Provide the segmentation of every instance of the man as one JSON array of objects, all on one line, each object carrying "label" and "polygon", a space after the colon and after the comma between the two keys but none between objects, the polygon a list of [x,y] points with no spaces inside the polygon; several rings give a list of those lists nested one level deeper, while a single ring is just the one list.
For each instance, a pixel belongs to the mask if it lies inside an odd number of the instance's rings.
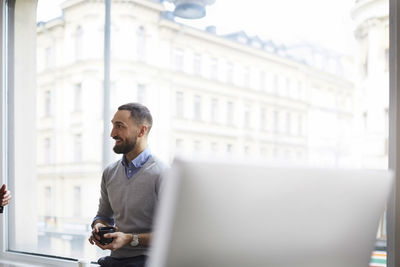
[{"label": "man", "polygon": [[[165,168],[163,164],[152,155],[147,145],[147,138],[152,125],[152,116],[146,107],[137,103],[129,103],[119,107],[112,120],[112,126],[111,136],[115,141],[114,152],[123,155],[120,160],[107,166],[103,173],[101,185],[101,195],[97,214],[92,224],[93,230],[89,242],[98,246],[104,250],[107,249],[111,250],[111,256],[100,258],[98,262],[101,266],[114,267],[141,267],[145,264],[148,247],[152,236],[153,217],[159,194],[161,176]],[[106,226],[116,226],[116,232],[105,234],[104,238],[113,238],[112,243],[105,245],[100,244],[98,234],[99,228]]]},{"label": "man", "polygon": [[3,211],[3,207],[9,204],[10,200],[11,200],[12,196],[10,191],[6,190],[6,186],[7,185],[3,184],[0,189],[0,213],[4,212]]}]

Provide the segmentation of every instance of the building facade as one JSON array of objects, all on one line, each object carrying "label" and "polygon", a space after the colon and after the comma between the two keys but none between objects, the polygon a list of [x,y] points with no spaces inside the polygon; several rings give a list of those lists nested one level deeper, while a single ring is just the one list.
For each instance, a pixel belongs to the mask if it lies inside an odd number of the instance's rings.
[{"label": "building facade", "polygon": [[[362,159],[361,166],[368,168],[388,169],[388,126],[389,117],[388,113],[389,107],[389,1],[385,0],[356,0],[352,13],[352,17],[355,22],[355,28],[354,32],[357,42],[357,48],[356,63],[357,73],[355,83],[355,123],[358,129],[357,136],[360,136],[355,141],[358,158]],[[386,223],[384,214],[378,232],[378,239],[383,241],[386,240]],[[386,242],[382,242],[382,246],[386,246]]]}]

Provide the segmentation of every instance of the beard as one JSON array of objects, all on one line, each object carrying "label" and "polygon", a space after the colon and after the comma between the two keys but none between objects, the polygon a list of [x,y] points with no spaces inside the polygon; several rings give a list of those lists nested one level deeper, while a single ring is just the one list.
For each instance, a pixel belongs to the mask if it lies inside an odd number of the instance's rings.
[{"label": "beard", "polygon": [[123,143],[119,145],[115,145],[113,148],[114,152],[118,154],[126,154],[133,150],[136,146],[137,140],[137,136],[136,136],[130,140],[123,141],[122,139],[118,138],[113,138],[116,140],[122,140],[123,142]]}]

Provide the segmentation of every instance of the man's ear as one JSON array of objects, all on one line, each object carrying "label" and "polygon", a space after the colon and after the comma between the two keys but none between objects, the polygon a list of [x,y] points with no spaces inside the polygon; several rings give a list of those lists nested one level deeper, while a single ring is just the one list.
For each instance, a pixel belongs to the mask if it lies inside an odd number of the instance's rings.
[{"label": "man's ear", "polygon": [[147,134],[148,128],[148,126],[143,124],[143,125],[140,126],[140,128],[139,132],[138,137],[142,137]]}]

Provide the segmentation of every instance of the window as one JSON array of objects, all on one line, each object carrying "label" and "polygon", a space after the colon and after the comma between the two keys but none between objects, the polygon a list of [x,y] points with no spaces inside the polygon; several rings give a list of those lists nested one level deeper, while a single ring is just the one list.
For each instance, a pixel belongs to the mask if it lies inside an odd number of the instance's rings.
[{"label": "window", "polygon": [[182,139],[176,139],[175,142],[175,150],[177,155],[179,155],[183,153],[184,151],[184,140]]},{"label": "window", "polygon": [[137,30],[136,34],[137,40],[137,56],[138,60],[143,61],[146,59],[146,37],[145,30],[143,26],[140,26]]},{"label": "window", "polygon": [[243,82],[244,87],[250,87],[250,69],[249,67],[245,67],[244,69]]},{"label": "window", "polygon": [[210,73],[210,78],[214,80],[217,80],[218,78],[218,59],[216,58],[211,58]]},{"label": "window", "polygon": [[73,137],[74,156],[74,162],[81,162],[82,160],[82,135],[80,134],[75,134]]},{"label": "window", "polygon": [[53,47],[47,47],[45,50],[45,66],[48,68],[53,67],[54,59]]},{"label": "window", "polygon": [[79,186],[74,186],[73,189],[73,216],[78,217],[82,216],[81,215],[82,204],[81,199],[81,187]]},{"label": "window", "polygon": [[228,62],[226,68],[227,69],[226,72],[226,79],[227,83],[231,83],[230,84],[234,83],[234,64],[230,62]]},{"label": "window", "polygon": [[274,90],[273,88],[275,94],[278,94],[279,90],[280,92],[279,83],[279,79],[278,75],[275,74],[273,78],[273,86]]},{"label": "window", "polygon": [[244,114],[243,121],[244,119],[243,124],[246,129],[247,128],[251,127],[251,106],[248,104],[247,103],[244,107]]},{"label": "window", "polygon": [[79,26],[76,28],[75,37],[75,56],[76,60],[81,60],[83,55],[83,30],[81,26]]},{"label": "window", "polygon": [[229,102],[228,100],[226,109],[227,119],[226,118],[227,125],[233,125],[234,111],[234,103],[230,101]]},{"label": "window", "polygon": [[291,118],[291,114],[288,112],[286,112],[286,118],[285,133],[287,134],[291,134],[291,122],[292,124]]},{"label": "window", "polygon": [[194,120],[200,121],[202,118],[202,113],[201,100],[201,96],[197,95],[194,96],[193,105],[193,116]]},{"label": "window", "polygon": [[46,90],[44,94],[44,115],[47,116],[51,116],[52,114],[52,92],[50,90]]},{"label": "window", "polygon": [[216,142],[212,142],[210,145],[210,149],[213,154],[217,152],[218,150],[218,146]]},{"label": "window", "polygon": [[274,124],[273,129],[275,133],[281,132],[280,131],[280,115],[279,111],[275,110],[274,109],[273,118],[273,122]]},{"label": "window", "polygon": [[266,73],[264,71],[260,71],[259,74],[259,90],[261,91],[265,91],[266,89]]},{"label": "window", "polygon": [[214,123],[218,122],[218,99],[213,98],[212,100],[211,98],[211,122],[215,122]]},{"label": "window", "polygon": [[200,152],[201,154],[202,146],[201,148],[202,143],[201,141],[195,140],[193,144],[193,156],[195,157],[199,155]]},{"label": "window", "polygon": [[146,86],[143,84],[138,84],[137,87],[137,102],[141,103],[145,105],[147,104],[146,98],[147,94]]},{"label": "window", "polygon": [[182,49],[176,48],[173,52],[173,69],[176,71],[183,71],[184,58],[184,54]]},{"label": "window", "polygon": [[[159,13],[165,4],[143,5],[137,1],[137,9],[145,8],[149,16],[139,13],[116,17],[111,36],[118,30],[124,41],[125,30],[131,33],[131,46],[129,55],[137,53],[137,60],[145,60],[146,51],[155,51],[147,65],[137,64],[130,57],[112,62],[112,75],[118,82],[117,98],[112,101],[111,113],[120,102],[144,101],[153,113],[155,120],[150,146],[155,153],[163,155],[163,160],[169,161],[179,149],[174,149],[185,145],[189,153],[196,147],[205,150],[217,148],[223,156],[233,157],[242,155],[247,150],[250,155],[266,154],[263,160],[268,161],[274,156],[283,160],[287,158],[301,158],[307,163],[321,148],[337,152],[338,161],[331,161],[331,167],[338,167],[343,160],[362,169],[367,162],[386,169],[388,151],[382,148],[382,143],[391,150],[384,124],[381,111],[389,108],[379,98],[368,95],[372,102],[367,102],[364,94],[377,91],[368,80],[379,78],[379,90],[386,93],[388,81],[385,63],[390,60],[386,36],[373,45],[371,36],[388,23],[388,17],[374,20],[374,26],[367,19],[369,12],[361,14],[356,27],[340,27],[344,17],[351,19],[351,13],[362,1],[333,1],[336,6],[346,2],[349,7],[341,16],[336,15],[329,1],[323,4],[331,11],[326,14],[316,1],[312,8],[297,6],[298,13],[304,16],[308,9],[324,16],[314,18],[320,27],[303,27],[303,31],[322,28],[321,34],[303,34],[320,39],[300,46],[279,46],[279,40],[260,40],[263,50],[252,46],[251,33],[241,34],[236,38],[230,33],[209,36],[198,29],[194,30],[183,23],[163,20]],[[7,117],[14,128],[9,129],[3,124],[3,137],[7,130],[11,152],[19,160],[1,168],[4,173],[10,165],[10,182],[15,184],[15,214],[9,214],[8,233],[2,236],[12,236],[6,247],[12,250],[33,253],[43,253],[58,257],[77,257],[83,255],[96,259],[102,252],[88,245],[85,237],[90,231],[91,217],[96,211],[98,197],[95,188],[102,169],[102,84],[101,53],[88,60],[85,48],[96,47],[102,42],[103,8],[90,0],[81,5],[73,0],[67,8],[61,6],[58,14],[39,23],[36,30],[32,32],[34,14],[18,14],[12,18],[25,18],[26,22],[16,23],[12,40],[3,40],[3,48],[8,44],[14,44],[10,77],[21,77],[8,84],[3,80],[3,96],[2,117]],[[374,154],[353,155],[352,139],[315,126],[314,122],[321,118],[343,118],[357,128],[359,148],[366,148]],[[269,25],[267,12],[272,10],[278,14],[277,6],[266,8],[257,2],[246,3],[247,7],[255,6],[250,16],[245,16],[248,8],[241,8],[243,18],[238,22],[230,21],[232,28],[247,30],[252,17],[256,19],[251,25]],[[341,45],[346,48],[355,47],[345,58],[340,57],[333,59],[335,53],[321,54],[322,47],[303,45],[313,43],[323,44],[325,40],[343,40],[344,33],[349,34],[352,45]],[[200,75],[203,68],[207,75],[193,79],[192,72],[185,73],[185,51],[192,51],[200,47],[202,53],[220,57],[225,61],[196,54],[193,59],[193,74]],[[306,20],[299,18],[288,30],[279,18],[284,16],[275,16],[274,24],[280,33],[293,32]],[[206,127],[210,124],[197,123],[209,114],[222,122],[218,127],[219,135]],[[28,12],[36,7],[33,1],[16,1],[16,12]],[[242,125],[251,122],[255,125],[259,118],[260,127],[254,127],[251,132],[254,143],[248,143]],[[314,101],[312,86],[317,83],[333,92],[315,96],[322,101]],[[338,91],[344,91],[348,105],[331,105]],[[43,198],[20,202],[20,196],[29,196],[31,188],[37,188],[36,194]],[[250,91],[234,85],[246,80],[260,91]],[[273,94],[262,93],[263,89],[291,97],[291,90],[298,91],[293,99],[286,99]],[[223,19],[228,21],[229,14],[240,1],[230,1]],[[38,66],[45,66],[35,78],[35,44],[38,52]],[[31,232],[21,235],[28,219],[35,220]],[[249,72],[248,80],[240,64],[244,64],[251,70],[259,70],[260,74]],[[115,1],[112,7],[122,11],[127,3]],[[146,85],[143,97],[135,87],[137,83]],[[325,25],[325,20],[334,22],[340,33]],[[209,108],[209,100],[218,95],[218,102]],[[332,129],[340,129],[336,120],[330,120]],[[187,117],[198,121],[178,120],[187,111]],[[79,205],[82,210],[74,214],[70,207]],[[72,116],[82,118],[83,126],[76,123]],[[63,195],[59,194],[62,183],[66,189]],[[157,141],[157,136],[166,137],[165,142]],[[244,98],[249,108],[244,110],[242,103]],[[264,128],[274,130],[267,133],[259,133]],[[70,200],[79,194],[81,199],[75,202]],[[336,48],[337,43],[332,43],[326,49]],[[370,109],[362,103],[372,104],[375,109]],[[299,133],[289,137],[281,133]],[[258,31],[257,36],[271,36]],[[262,11],[264,16],[258,16],[257,8]],[[76,236],[71,236],[71,229],[75,229]],[[5,6],[15,1],[3,1]],[[80,64],[70,64],[75,58]],[[226,76],[222,72],[226,62]],[[219,84],[219,77],[227,81]],[[43,0],[38,0],[39,9]],[[315,59],[313,50],[318,50]],[[378,140],[369,143],[363,140]],[[79,164],[70,164],[79,159]],[[170,73],[171,69],[181,73]]]},{"label": "window", "polygon": [[47,186],[46,185],[44,194],[45,198],[45,215],[48,216],[52,216],[53,214],[53,210],[52,203],[54,203],[52,197],[52,191],[50,186]]},{"label": "window", "polygon": [[226,146],[226,150],[227,154],[232,154],[233,152],[233,145],[231,144],[227,144]]},{"label": "window", "polygon": [[48,137],[44,139],[44,163],[50,164],[51,162],[52,164],[52,144],[51,139],[52,138]]},{"label": "window", "polygon": [[79,83],[75,85],[74,90],[74,96],[73,101],[74,99],[73,105],[75,113],[76,112],[78,112],[82,110],[82,85],[83,84]]},{"label": "window", "polygon": [[201,75],[201,55],[197,53],[194,54],[193,67],[193,73],[196,75]]},{"label": "window", "polygon": [[265,108],[261,108],[260,111],[260,129],[264,131],[266,130],[266,112]]},{"label": "window", "polygon": [[184,102],[183,101],[183,92],[176,92],[176,116],[179,118],[183,118],[184,111],[183,106]]}]

